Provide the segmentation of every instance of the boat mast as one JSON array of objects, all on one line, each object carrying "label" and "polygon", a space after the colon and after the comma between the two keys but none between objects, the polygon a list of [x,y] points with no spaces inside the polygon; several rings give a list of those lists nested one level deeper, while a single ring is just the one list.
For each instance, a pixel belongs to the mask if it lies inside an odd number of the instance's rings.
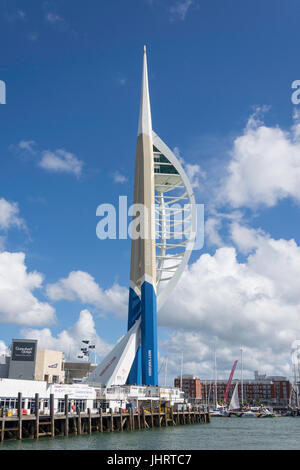
[{"label": "boat mast", "polygon": [[[297,408],[299,408],[299,395],[298,391],[299,393],[297,382],[297,376],[296,378],[296,384],[295,382],[296,390],[296,394]],[[297,356],[298,372],[298,379],[300,376],[300,371],[299,354],[299,345],[297,345]],[[295,371],[296,369],[296,364],[295,366]]]},{"label": "boat mast", "polygon": [[215,404],[216,409],[217,407],[217,371],[216,354],[216,347],[214,344],[214,386]]},{"label": "boat mast", "polygon": [[211,390],[211,381],[209,381],[209,386],[207,400],[208,402],[208,406],[210,404],[210,400]]},{"label": "boat mast", "polygon": [[241,346],[241,404],[243,407],[244,401],[244,395],[243,391],[244,393],[243,386],[243,349]]},{"label": "boat mast", "polygon": [[183,352],[182,350],[181,359],[181,365],[180,380],[180,387],[182,390],[182,384],[183,368]]},{"label": "boat mast", "polygon": [[168,361],[168,357],[166,357],[165,362],[165,375],[164,384],[166,387],[167,375],[167,369]]},{"label": "boat mast", "polygon": [[296,366],[294,363],[294,388],[296,400],[296,406],[298,410],[299,407],[299,401],[298,392],[297,379]]}]

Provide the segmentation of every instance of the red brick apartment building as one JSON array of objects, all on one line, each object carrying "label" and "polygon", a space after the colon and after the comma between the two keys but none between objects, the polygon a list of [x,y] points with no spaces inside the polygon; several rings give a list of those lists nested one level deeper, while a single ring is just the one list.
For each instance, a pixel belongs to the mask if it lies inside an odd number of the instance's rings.
[{"label": "red brick apartment building", "polygon": [[[254,380],[243,380],[243,399],[244,403],[250,403],[254,404],[256,402],[282,406],[287,406],[291,395],[292,385],[287,378],[279,376],[256,376]],[[213,381],[202,382],[202,396],[203,400],[212,402],[214,400],[215,386]],[[223,401],[227,383],[227,381],[217,380],[217,391],[218,403]],[[231,384],[227,401],[230,400],[237,380],[233,380],[232,384]],[[238,391],[241,400],[242,392],[241,383],[239,380]]]},{"label": "red brick apartment building", "polygon": [[[251,403],[253,404],[257,402],[281,406],[287,406],[291,395],[292,385],[286,377],[278,376],[273,376],[259,375],[256,371],[254,380],[243,380],[243,397],[244,403]],[[180,377],[175,378],[174,382],[174,386],[182,389],[185,393],[185,397],[191,401],[196,400],[201,400],[206,403],[214,403],[215,386],[214,381],[202,381],[198,378],[192,375],[182,375],[182,387]],[[217,380],[217,397],[220,404],[223,400],[227,384],[227,380]],[[230,400],[237,380],[233,380],[231,384],[227,401]],[[238,392],[241,399],[242,393],[241,384],[239,380]]]},{"label": "red brick apartment building", "polygon": [[179,377],[175,378],[174,383],[174,387],[180,388],[184,391],[185,395],[185,398],[192,400],[194,399],[201,400],[202,396],[201,381],[197,377],[190,375],[186,375],[182,376],[182,387],[181,384],[181,377]]}]

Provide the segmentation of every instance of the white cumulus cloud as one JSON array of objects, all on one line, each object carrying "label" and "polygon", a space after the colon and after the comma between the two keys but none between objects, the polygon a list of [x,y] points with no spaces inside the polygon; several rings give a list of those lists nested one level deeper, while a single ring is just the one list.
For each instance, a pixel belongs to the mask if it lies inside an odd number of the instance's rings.
[{"label": "white cumulus cloud", "polygon": [[[300,266],[300,248],[294,240],[276,240],[261,230],[254,230],[232,222],[232,238],[235,245],[241,247],[246,257],[244,262],[239,261],[236,248],[232,246],[218,248],[214,254],[204,254],[186,270],[172,296],[159,314],[160,325],[171,328],[175,331],[171,337],[174,352],[177,356],[177,362],[181,350],[188,351],[191,338],[194,344],[200,344],[197,352],[189,351],[190,372],[197,363],[200,373],[202,364],[207,367],[207,354],[202,361],[200,352],[206,350],[217,339],[220,347],[229,351],[227,355],[223,352],[222,363],[228,368],[242,343],[247,350],[248,362],[245,367],[250,370],[262,369],[268,373],[288,373],[291,366],[290,355],[292,342],[300,337],[300,292],[299,288]],[[173,341],[182,336],[176,348]]]},{"label": "white cumulus cloud", "polygon": [[80,160],[73,154],[62,149],[59,149],[53,152],[49,150],[42,152],[42,157],[39,163],[39,166],[46,170],[54,172],[61,172],[73,174],[77,176],[77,177],[81,175],[83,164],[84,163]]},{"label": "white cumulus cloud", "polygon": [[86,272],[80,271],[72,271],[67,278],[64,278],[55,283],[47,285],[46,290],[48,296],[51,300],[56,301],[64,299],[72,301],[78,300],[85,304],[93,305],[97,309],[106,312],[112,312],[121,317],[125,316],[127,312],[128,296],[128,290],[118,284],[114,284],[111,288],[104,290],[98,285],[93,277]]},{"label": "white cumulus cloud", "polygon": [[73,326],[68,329],[62,330],[55,338],[49,328],[40,329],[25,328],[21,332],[22,337],[29,339],[37,339],[39,349],[59,350],[65,353],[66,358],[76,360],[82,346],[82,340],[86,339],[96,346],[95,350],[98,356],[104,356],[111,350],[112,346],[99,337],[96,331],[93,316],[86,308],[80,312],[78,320]]},{"label": "white cumulus cloud", "polygon": [[19,142],[18,146],[21,150],[25,150],[29,152],[30,153],[35,154],[36,152],[35,148],[36,144],[36,142],[32,140],[28,141],[23,140]]},{"label": "white cumulus cloud", "polygon": [[258,116],[260,109],[249,120],[243,134],[235,139],[226,176],[223,181],[220,193],[222,203],[226,202],[235,208],[244,206],[254,208],[258,206],[272,207],[285,198],[292,198],[298,202],[300,201],[300,131],[299,116],[295,114],[295,121],[290,130],[286,131],[278,127],[267,127]]},{"label": "white cumulus cloud", "polygon": [[15,202],[8,201],[4,198],[0,198],[0,229],[6,230],[12,227],[19,227],[17,228],[24,227],[24,220],[20,217],[18,204]]},{"label": "white cumulus cloud", "polygon": [[173,4],[169,9],[171,16],[171,20],[178,19],[184,21],[186,17],[187,13],[189,9],[193,3],[193,0],[179,0],[174,3]]},{"label": "white cumulus cloud", "polygon": [[115,171],[113,175],[113,179],[115,183],[124,183],[128,181],[128,178],[124,175],[118,171]]},{"label": "white cumulus cloud", "polygon": [[0,341],[0,356],[7,355],[8,353],[8,348],[5,343],[1,340]]},{"label": "white cumulus cloud", "polygon": [[0,322],[23,325],[43,325],[55,322],[55,311],[53,307],[47,303],[39,301],[34,295],[32,291],[42,288],[43,276],[36,271],[28,272],[25,263],[25,254],[21,252],[17,253],[3,252],[0,255]]},{"label": "white cumulus cloud", "polygon": [[81,176],[84,162],[78,158],[75,154],[63,149],[49,150],[38,150],[38,144],[33,140],[22,140],[16,145],[11,145],[10,150],[17,150],[23,156],[25,156],[31,160],[35,159],[37,165],[47,171],[55,173],[66,173],[75,175],[77,177]]}]

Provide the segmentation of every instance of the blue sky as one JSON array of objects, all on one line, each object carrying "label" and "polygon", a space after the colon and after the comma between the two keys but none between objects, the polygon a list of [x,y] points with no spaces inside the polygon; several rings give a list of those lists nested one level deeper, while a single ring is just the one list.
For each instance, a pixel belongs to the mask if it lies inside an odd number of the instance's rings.
[{"label": "blue sky", "polygon": [[[0,79],[7,84],[7,104],[0,106],[0,248],[4,254],[24,253],[24,259],[9,256],[3,261],[2,284],[5,299],[0,306],[0,339],[3,351],[13,337],[36,335],[45,347],[63,347],[74,355],[79,347],[81,335],[86,333],[98,341],[98,354],[104,354],[126,330],[126,291],[129,279],[130,240],[99,241],[96,236],[96,207],[102,203],[116,204],[120,195],[126,195],[131,202],[139,104],[143,45],[147,45],[153,129],[184,158],[187,172],[194,178],[196,200],[206,206],[206,243],[202,250],[192,254],[190,270],[182,282],[181,292],[192,296],[191,307],[181,306],[181,311],[175,314],[172,302],[165,308],[160,320],[161,357],[169,356],[170,379],[175,373],[183,342],[189,351],[185,361],[187,371],[205,377],[211,376],[211,347],[216,340],[221,371],[226,375],[238,353],[241,341],[245,346],[245,365],[250,377],[255,367],[261,366],[261,372],[289,374],[290,343],[299,338],[297,313],[300,302],[295,291],[289,290],[300,273],[298,264],[300,163],[297,107],[291,101],[291,83],[300,77],[297,48],[300,38],[299,20],[300,6],[296,0],[233,1],[170,0],[54,1],[0,0]],[[219,275],[210,281],[221,291],[232,278],[238,288],[230,298],[236,299],[240,309],[222,317],[220,305],[214,304],[211,298],[198,298],[202,276],[207,280],[213,271]],[[18,299],[19,318],[9,311],[10,295],[14,288],[15,270],[25,269],[14,296]],[[265,259],[264,267],[271,266],[277,256],[279,265],[294,277],[280,278],[258,264]],[[237,260],[232,273],[221,269],[229,255],[225,250],[234,250]],[[251,281],[265,303],[261,306],[248,290]],[[174,319],[186,314],[190,320],[189,327]],[[40,314],[31,315],[31,309],[37,303]],[[115,300],[111,312],[108,306],[111,294]],[[79,288],[85,281],[88,285],[84,294]],[[270,309],[276,311],[274,322],[269,316]],[[241,338],[236,338],[236,327],[242,331]],[[69,276],[73,272],[78,274],[72,283]],[[34,281],[28,279],[29,273],[35,273]],[[198,289],[192,291],[193,279]],[[79,280],[78,271],[86,274]]]}]

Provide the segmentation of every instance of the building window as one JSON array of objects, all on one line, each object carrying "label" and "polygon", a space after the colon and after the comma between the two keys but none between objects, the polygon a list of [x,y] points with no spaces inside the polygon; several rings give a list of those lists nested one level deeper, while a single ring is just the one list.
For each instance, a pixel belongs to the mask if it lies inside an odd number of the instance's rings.
[{"label": "building window", "polygon": [[82,412],[86,410],[86,400],[74,400],[75,409],[78,410],[78,409]]},{"label": "building window", "polygon": [[49,399],[44,399],[44,409],[50,408],[49,407]]},{"label": "building window", "polygon": [[58,399],[58,406],[57,411],[61,413],[63,413],[65,409],[65,403],[64,399]]}]

